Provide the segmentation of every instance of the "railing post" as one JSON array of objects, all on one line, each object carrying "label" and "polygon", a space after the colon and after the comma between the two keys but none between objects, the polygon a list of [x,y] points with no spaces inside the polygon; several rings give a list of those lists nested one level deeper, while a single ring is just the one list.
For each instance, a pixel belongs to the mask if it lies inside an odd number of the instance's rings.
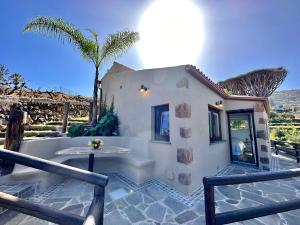
[{"label": "railing post", "polygon": [[206,221],[206,225],[216,225],[215,210],[214,190],[214,186],[211,185],[207,183],[207,179],[205,176],[203,179],[204,189],[205,207],[205,213]]},{"label": "railing post", "polygon": [[85,220],[83,224],[84,225],[103,225],[104,204],[104,199],[105,187],[97,186],[97,184],[94,188],[94,200],[93,200],[89,209]]},{"label": "railing post", "polygon": [[94,191],[94,198],[99,200],[101,205],[100,210],[100,214],[96,221],[95,225],[103,225],[104,209],[105,193],[105,188],[100,186],[95,186]]},{"label": "railing post", "polygon": [[278,155],[277,142],[278,141],[274,141],[275,154]]}]

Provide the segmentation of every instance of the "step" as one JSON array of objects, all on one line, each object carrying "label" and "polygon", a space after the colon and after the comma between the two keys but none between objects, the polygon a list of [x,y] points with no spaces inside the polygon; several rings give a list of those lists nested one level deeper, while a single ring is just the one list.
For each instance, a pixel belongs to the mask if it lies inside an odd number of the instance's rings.
[{"label": "step", "polygon": [[[89,122],[85,121],[68,121],[68,125],[77,124],[86,124]],[[49,122],[45,124],[47,125],[57,125],[61,126],[62,125],[62,121],[52,121],[54,122]]]},{"label": "step", "polygon": [[[64,136],[60,133],[59,132],[59,136],[44,137],[38,137],[34,136],[30,137],[24,137],[23,139],[24,141],[31,140],[41,139],[48,138],[60,137]],[[3,148],[3,146],[5,142],[5,138],[0,138],[0,148]]]},{"label": "step", "polygon": [[60,127],[62,126],[46,125],[25,125],[25,128],[24,126],[25,131],[56,131],[62,128]]},{"label": "step", "polygon": [[89,121],[85,119],[86,120],[80,119],[70,119],[67,121],[72,122],[77,122],[82,123],[80,122],[84,123],[88,123]]},{"label": "step", "polygon": [[[25,131],[24,133],[24,137],[60,137],[61,135],[61,133],[57,131]],[[4,138],[5,137],[5,133],[4,132],[0,132],[0,138]]]}]

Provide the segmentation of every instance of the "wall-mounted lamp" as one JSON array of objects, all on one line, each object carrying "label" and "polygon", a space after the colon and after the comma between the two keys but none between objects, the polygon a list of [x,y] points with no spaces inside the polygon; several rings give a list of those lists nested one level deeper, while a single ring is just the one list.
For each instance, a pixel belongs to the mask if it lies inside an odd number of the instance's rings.
[{"label": "wall-mounted lamp", "polygon": [[148,88],[146,86],[142,85],[141,86],[139,89],[140,92],[143,93],[148,91]]},{"label": "wall-mounted lamp", "polygon": [[223,103],[221,99],[220,101],[218,101],[216,102],[216,106],[223,107]]}]

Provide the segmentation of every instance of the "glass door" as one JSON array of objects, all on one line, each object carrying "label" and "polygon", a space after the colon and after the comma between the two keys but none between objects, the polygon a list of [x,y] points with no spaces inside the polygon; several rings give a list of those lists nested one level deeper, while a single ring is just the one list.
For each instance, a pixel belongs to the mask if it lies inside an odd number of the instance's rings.
[{"label": "glass door", "polygon": [[231,154],[231,158],[233,162],[237,162],[251,164],[257,164],[255,144],[253,123],[253,119],[252,112],[251,111],[247,112],[228,112],[229,131],[230,143]]}]

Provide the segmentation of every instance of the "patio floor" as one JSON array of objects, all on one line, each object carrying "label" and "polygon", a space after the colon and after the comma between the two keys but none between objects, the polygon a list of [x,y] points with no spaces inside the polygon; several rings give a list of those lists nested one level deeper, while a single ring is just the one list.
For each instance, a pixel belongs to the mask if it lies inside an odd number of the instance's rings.
[{"label": "patio floor", "polygon": [[[187,196],[172,189],[156,180],[150,181],[140,186],[133,183],[129,180],[117,174],[109,174],[110,181],[106,189],[105,206],[104,224],[109,225],[117,225],[138,224],[142,225],[159,224],[165,225],[180,224],[194,225],[205,224],[204,212],[203,193],[201,188],[191,196]],[[230,186],[223,186],[216,188],[215,193],[217,212],[220,212],[242,208],[283,201],[300,197],[300,178],[295,178],[278,181],[263,182]],[[80,215],[85,215],[91,202],[93,190],[92,185],[69,179],[64,182],[50,189],[47,193],[43,193],[32,197],[31,200]],[[299,224],[300,218],[300,210],[296,210],[285,213],[264,217],[235,224],[256,225],[295,225]],[[275,171],[300,167],[294,158],[282,155],[277,156],[273,155],[272,164],[272,170]],[[29,216],[21,214],[16,215],[12,213],[5,218],[10,221],[4,223],[7,225],[52,224]],[[245,174],[258,172],[258,169],[235,165],[230,165],[220,174]]]}]

